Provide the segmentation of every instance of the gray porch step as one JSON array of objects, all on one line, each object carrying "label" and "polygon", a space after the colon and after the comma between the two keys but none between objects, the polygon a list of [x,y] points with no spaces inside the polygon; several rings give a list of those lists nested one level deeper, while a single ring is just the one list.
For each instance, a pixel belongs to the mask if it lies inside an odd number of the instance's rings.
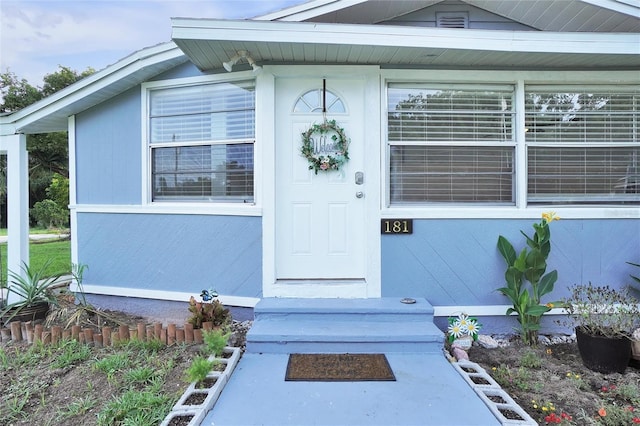
[{"label": "gray porch step", "polygon": [[433,324],[433,307],[424,299],[418,299],[415,304],[402,304],[399,298],[365,299],[302,299],[268,298],[260,301],[254,310],[254,322],[247,336],[247,351],[255,353],[339,353],[408,352],[441,353],[445,335]]}]

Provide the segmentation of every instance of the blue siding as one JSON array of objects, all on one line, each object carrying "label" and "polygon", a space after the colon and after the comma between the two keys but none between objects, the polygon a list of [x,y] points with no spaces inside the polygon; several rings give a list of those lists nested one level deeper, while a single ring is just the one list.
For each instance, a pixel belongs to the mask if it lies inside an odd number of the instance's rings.
[{"label": "blue siding", "polygon": [[79,213],[78,218],[78,240],[79,262],[89,266],[84,278],[85,284],[169,291],[191,292],[198,296],[203,288],[215,288],[222,294],[252,297],[260,297],[262,293],[262,276],[261,265],[262,253],[261,218],[255,217],[143,214],[109,214]]},{"label": "blue siding", "polygon": [[[414,220],[414,234],[409,236],[397,236],[387,235],[382,237],[382,297],[423,297],[436,306],[508,304],[508,300],[495,290],[504,284],[505,263],[496,247],[498,235],[504,235],[519,252],[526,244],[520,230],[530,235],[533,231],[531,220]],[[548,299],[561,298],[567,294],[566,288],[574,284],[592,282],[596,284],[618,286],[630,283],[629,273],[637,272],[626,261],[640,262],[640,220],[563,220],[551,223],[552,249],[548,262],[548,272],[557,268],[559,277],[554,292]]]},{"label": "blue siding", "polygon": [[76,116],[76,136],[77,204],[141,204],[141,162],[142,136],[140,87],[136,87]]}]

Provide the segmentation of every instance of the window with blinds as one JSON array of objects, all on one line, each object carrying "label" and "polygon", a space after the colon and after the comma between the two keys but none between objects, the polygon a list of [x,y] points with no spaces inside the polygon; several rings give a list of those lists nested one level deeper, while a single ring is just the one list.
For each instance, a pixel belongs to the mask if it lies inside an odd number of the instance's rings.
[{"label": "window with blinds", "polygon": [[482,87],[454,85],[443,87],[412,84],[391,84],[388,88],[389,199],[391,205],[441,203],[514,204],[514,154],[515,146],[512,130],[514,117],[513,106],[513,86]]},{"label": "window with blinds", "polygon": [[253,202],[254,182],[255,100],[254,82],[227,82],[194,86],[166,88],[151,91],[149,101],[149,145],[151,153],[152,191],[154,201],[166,200],[240,202]]},{"label": "window with blinds", "polygon": [[526,86],[525,111],[528,175],[528,202],[535,204],[640,204],[640,161],[639,118],[640,94],[637,88],[623,87],[590,87]]}]

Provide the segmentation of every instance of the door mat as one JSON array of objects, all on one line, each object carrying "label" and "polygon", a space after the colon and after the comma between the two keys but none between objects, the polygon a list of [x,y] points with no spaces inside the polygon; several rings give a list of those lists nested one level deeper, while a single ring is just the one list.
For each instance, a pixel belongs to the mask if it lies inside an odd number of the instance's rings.
[{"label": "door mat", "polygon": [[385,354],[290,354],[285,379],[287,381],[396,381]]}]

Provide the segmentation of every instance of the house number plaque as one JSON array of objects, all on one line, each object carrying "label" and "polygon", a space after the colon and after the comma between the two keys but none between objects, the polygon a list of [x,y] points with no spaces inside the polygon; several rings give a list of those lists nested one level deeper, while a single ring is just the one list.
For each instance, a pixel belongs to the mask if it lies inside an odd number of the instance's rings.
[{"label": "house number plaque", "polygon": [[381,219],[381,233],[384,234],[405,235],[413,233],[413,219]]}]

